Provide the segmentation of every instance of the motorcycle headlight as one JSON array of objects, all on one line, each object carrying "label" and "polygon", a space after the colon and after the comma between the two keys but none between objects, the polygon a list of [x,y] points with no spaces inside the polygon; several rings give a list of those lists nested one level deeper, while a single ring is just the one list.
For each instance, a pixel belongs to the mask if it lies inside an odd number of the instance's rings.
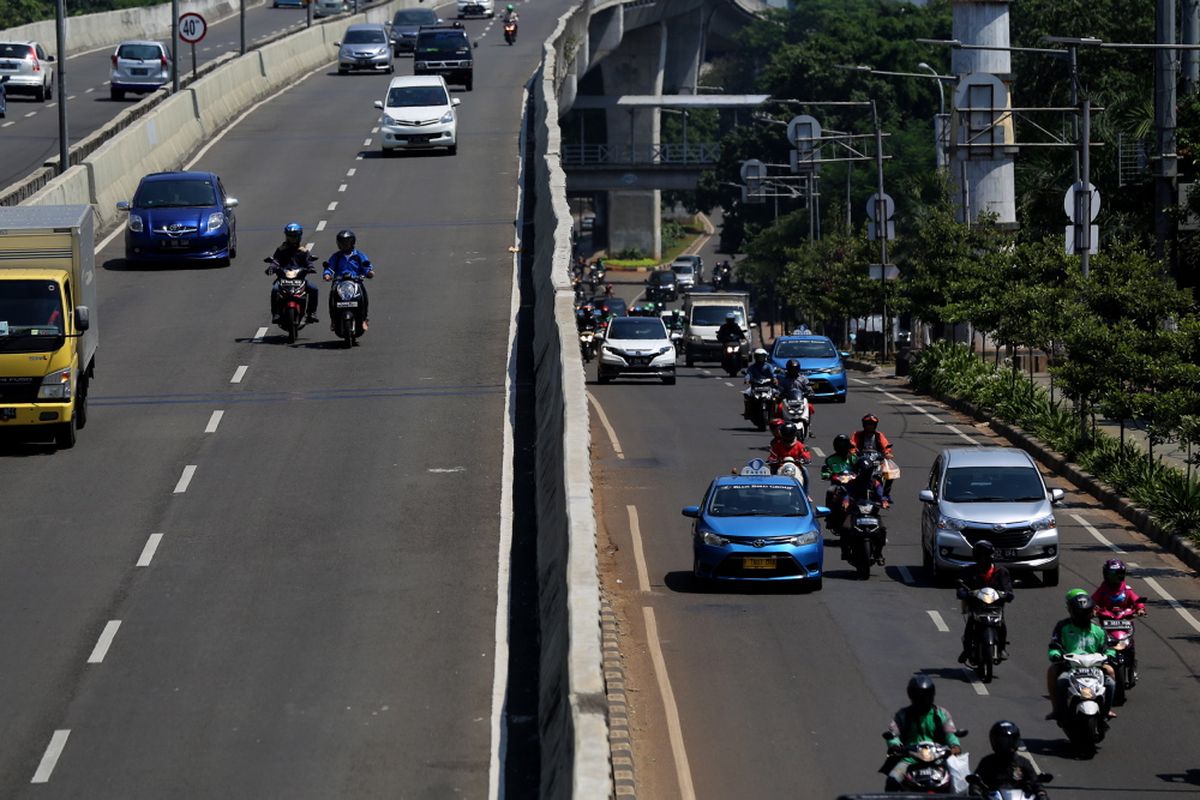
[{"label": "motorcycle headlight", "polygon": [[71,387],[72,371],[69,367],[52,373],[44,378],[41,386],[38,391],[37,399],[56,400],[68,400],[71,396]]},{"label": "motorcycle headlight", "polygon": [[799,535],[792,538],[791,542],[793,546],[801,546],[814,544],[818,541],[819,535],[817,531],[810,531]]},{"label": "motorcycle headlight", "polygon": [[1034,521],[1029,525],[1033,530],[1038,531],[1052,529],[1056,527],[1056,519],[1052,514]]},{"label": "motorcycle headlight", "polygon": [[723,547],[728,544],[728,540],[712,532],[705,532],[701,537],[704,544],[716,547]]},{"label": "motorcycle headlight", "polygon": [[131,214],[130,213],[128,221],[128,227],[131,232],[139,233],[144,231],[144,224],[141,215]]},{"label": "motorcycle headlight", "polygon": [[452,111],[448,111],[440,118],[439,122],[442,124],[451,124],[454,120],[454,115]]},{"label": "motorcycle headlight", "polygon": [[351,300],[357,297],[359,293],[359,286],[353,281],[346,280],[338,283],[336,289],[339,296],[342,300]]},{"label": "motorcycle headlight", "polygon": [[940,515],[937,522],[937,527],[941,530],[959,531],[968,526],[965,521],[943,515]]},{"label": "motorcycle headlight", "polygon": [[1083,685],[1080,689],[1080,697],[1086,700],[1093,699],[1094,693],[1091,688]]},{"label": "motorcycle headlight", "polygon": [[871,504],[858,504],[858,509],[860,514],[867,515],[871,514],[874,510],[874,506]]},{"label": "motorcycle headlight", "polygon": [[209,215],[206,226],[206,230],[212,232],[220,229],[225,224],[225,215],[221,212],[214,212]]}]

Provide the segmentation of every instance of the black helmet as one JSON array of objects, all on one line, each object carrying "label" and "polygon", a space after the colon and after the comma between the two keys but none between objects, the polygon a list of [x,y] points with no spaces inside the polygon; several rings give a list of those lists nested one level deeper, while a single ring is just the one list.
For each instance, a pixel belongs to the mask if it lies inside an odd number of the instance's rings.
[{"label": "black helmet", "polygon": [[781,438],[790,441],[794,440],[798,438],[798,430],[796,425],[790,422],[780,426],[780,434]]},{"label": "black helmet", "polygon": [[356,237],[353,231],[347,229],[343,229],[336,234],[336,242],[339,248],[345,243],[348,243],[350,247],[354,247],[356,243]]},{"label": "black helmet", "polygon": [[290,244],[298,246],[301,242],[303,235],[303,229],[300,224],[293,222],[286,225],[284,229],[285,241]]},{"label": "black helmet", "polygon": [[736,322],[737,316],[735,312],[728,312],[725,316],[725,320],[728,322]]},{"label": "black helmet", "polygon": [[785,366],[787,374],[792,377],[798,376],[800,373],[800,363],[795,359],[789,359]]},{"label": "black helmet", "polygon": [[933,705],[935,694],[935,686],[932,678],[922,673],[918,673],[911,678],[907,686],[907,694],[912,704],[921,707],[929,707]]},{"label": "black helmet", "polygon": [[1126,565],[1121,559],[1113,558],[1105,562],[1102,569],[1103,578],[1107,582],[1118,586],[1126,578]]},{"label": "black helmet", "polygon": [[1085,590],[1079,589],[1074,589],[1067,594],[1066,606],[1072,620],[1078,625],[1082,625],[1089,621],[1093,614],[1095,603]]},{"label": "black helmet", "polygon": [[972,552],[972,556],[977,563],[986,563],[990,564],[994,561],[995,551],[995,547],[990,541],[984,540],[980,540],[973,545]]},{"label": "black helmet", "polygon": [[841,453],[848,452],[851,446],[851,438],[844,434],[840,434],[833,439],[833,448],[836,453]]},{"label": "black helmet", "polygon": [[1012,755],[1016,753],[1020,745],[1021,734],[1017,725],[1007,720],[1003,720],[995,723],[989,731],[989,739],[993,752],[999,755]]}]

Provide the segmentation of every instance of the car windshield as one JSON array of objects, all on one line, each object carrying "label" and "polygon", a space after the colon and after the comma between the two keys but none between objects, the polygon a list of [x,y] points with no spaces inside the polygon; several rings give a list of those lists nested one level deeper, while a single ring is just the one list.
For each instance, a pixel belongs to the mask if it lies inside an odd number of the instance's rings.
[{"label": "car windshield", "polygon": [[33,48],[25,44],[4,43],[0,45],[0,58],[9,58],[24,59],[33,56]]},{"label": "car windshield", "polygon": [[127,44],[120,47],[117,54],[120,59],[147,61],[154,60],[159,60],[163,55],[159,48],[153,45],[137,44]]},{"label": "car windshield", "polygon": [[383,31],[378,29],[362,29],[358,30],[348,30],[343,41],[344,44],[369,44],[376,43],[381,44],[387,42],[387,38]]},{"label": "car windshield", "polygon": [[408,9],[399,11],[395,15],[393,21],[393,25],[415,25],[434,24],[438,21],[435,13],[428,9]]},{"label": "car windshield", "polygon": [[0,350],[10,350],[28,342],[29,337],[61,336],[64,329],[63,305],[58,285],[53,282],[38,280],[10,280],[0,282]]},{"label": "car windshield", "polygon": [[608,332],[608,338],[618,340],[659,340],[667,338],[663,323],[659,319],[639,317],[622,317],[611,322]]},{"label": "car windshield", "polygon": [[442,106],[449,105],[445,90],[440,86],[409,86],[407,87],[395,87],[389,90],[386,107],[409,107]]},{"label": "car windshield", "polygon": [[423,32],[418,39],[417,52],[421,54],[463,54],[470,50],[464,33],[459,30],[446,30],[444,31],[435,31]]},{"label": "car windshield", "polygon": [[676,283],[676,276],[674,272],[657,272],[651,275],[651,285],[672,285]]},{"label": "car windshield", "polygon": [[210,180],[162,180],[143,182],[136,193],[133,206],[143,208],[192,207],[202,207],[215,206],[215,187]]},{"label": "car windshield", "polygon": [[692,265],[688,264],[672,264],[671,269],[674,273],[690,275],[694,274],[694,269]]},{"label": "car windshield", "polygon": [[627,313],[627,305],[624,299],[620,298],[608,298],[602,305],[610,313],[618,317],[624,317]]},{"label": "car windshield", "polygon": [[741,307],[702,305],[693,307],[691,321],[693,325],[704,326],[719,326],[724,324],[729,313],[734,313],[739,326],[744,329],[746,326]]},{"label": "car windshield", "polygon": [[717,487],[709,506],[709,512],[712,516],[723,517],[748,516],[801,516],[809,513],[803,493],[798,487],[770,484],[732,484]]},{"label": "car windshield", "polygon": [[1031,467],[972,466],[947,469],[944,478],[943,499],[949,502],[961,503],[978,502],[1033,502],[1045,499],[1044,487],[1037,469]]},{"label": "car windshield", "polygon": [[831,342],[820,340],[795,340],[777,342],[773,358],[780,359],[796,358],[801,359],[823,359],[836,357],[837,353]]}]

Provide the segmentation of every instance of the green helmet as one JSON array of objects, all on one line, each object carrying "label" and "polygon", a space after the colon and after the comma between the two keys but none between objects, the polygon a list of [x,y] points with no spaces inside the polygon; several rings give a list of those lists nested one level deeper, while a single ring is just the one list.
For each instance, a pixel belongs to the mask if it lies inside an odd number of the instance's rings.
[{"label": "green helmet", "polygon": [[1066,595],[1066,599],[1068,602],[1074,598],[1082,595],[1087,597],[1088,593],[1083,589],[1079,588],[1075,588],[1068,591]]},{"label": "green helmet", "polygon": [[506,10],[510,12],[514,10],[514,6],[511,4],[507,4],[506,6]]}]

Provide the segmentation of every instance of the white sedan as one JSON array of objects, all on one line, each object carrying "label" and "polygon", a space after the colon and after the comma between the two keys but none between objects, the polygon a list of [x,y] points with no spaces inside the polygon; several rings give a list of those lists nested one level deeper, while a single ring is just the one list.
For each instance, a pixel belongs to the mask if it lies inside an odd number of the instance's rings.
[{"label": "white sedan", "polygon": [[614,317],[610,323],[601,346],[597,376],[599,383],[606,383],[616,376],[625,375],[648,377],[660,377],[664,384],[673,385],[676,380],[676,352],[665,326],[659,317]]},{"label": "white sedan", "polygon": [[484,16],[488,18],[493,18],[495,14],[494,0],[457,0],[457,18],[462,19],[468,16]]},{"label": "white sedan", "polygon": [[381,131],[382,135],[381,148],[385,155],[396,149],[445,147],[452,156],[457,152],[457,117],[456,108],[460,102],[459,98],[451,98],[444,78],[439,75],[412,75],[391,79],[385,101],[375,101],[375,107],[383,111]]}]

